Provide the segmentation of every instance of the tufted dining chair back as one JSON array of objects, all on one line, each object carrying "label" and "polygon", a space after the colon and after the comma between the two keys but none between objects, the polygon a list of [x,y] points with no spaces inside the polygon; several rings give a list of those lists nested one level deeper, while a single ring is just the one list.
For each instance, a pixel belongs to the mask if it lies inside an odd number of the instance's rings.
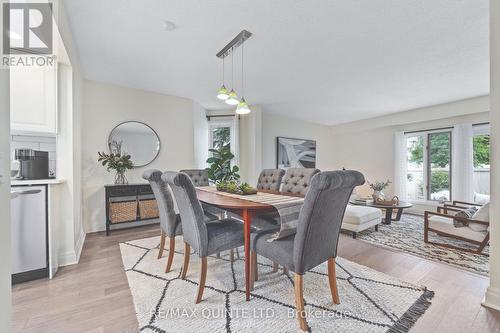
[{"label": "tufted dining chair back", "polygon": [[257,190],[262,190],[279,191],[280,187],[285,171],[281,169],[265,169],[260,173],[257,185]]},{"label": "tufted dining chair back", "polygon": [[281,187],[280,191],[285,192],[306,195],[309,189],[313,176],[320,172],[320,170],[313,168],[290,168],[287,169],[283,178]]},{"label": "tufted dining chair back", "polygon": [[183,170],[180,170],[180,172],[187,174],[192,181],[195,187],[202,186],[209,186],[208,171],[204,169],[187,169]]}]

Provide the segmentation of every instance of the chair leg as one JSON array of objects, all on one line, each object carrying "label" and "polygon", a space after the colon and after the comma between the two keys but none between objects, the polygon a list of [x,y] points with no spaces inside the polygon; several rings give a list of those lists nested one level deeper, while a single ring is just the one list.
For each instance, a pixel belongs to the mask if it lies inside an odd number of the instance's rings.
[{"label": "chair leg", "polygon": [[306,331],[308,330],[308,325],[306,319],[304,307],[303,288],[303,275],[295,274],[294,277],[294,281],[295,297],[297,317],[298,318],[299,326],[301,330]]},{"label": "chair leg", "polygon": [[207,257],[202,257],[201,260],[201,265],[200,278],[197,295],[195,303],[197,304],[201,302],[203,295],[205,285],[207,270]]},{"label": "chair leg", "polygon": [[234,249],[231,249],[230,252],[230,262],[234,262]]},{"label": "chair leg", "polygon": [[277,272],[279,268],[279,265],[275,262],[273,262],[272,269],[273,267],[273,272]]},{"label": "chair leg", "polygon": [[188,243],[184,242],[184,262],[182,268],[182,272],[181,276],[183,280],[186,276],[189,265],[190,253],[190,246]]},{"label": "chair leg", "polygon": [[335,258],[329,258],[328,261],[328,274],[329,282],[332,298],[334,304],[340,304],[339,296],[338,292],[336,275],[336,271]]},{"label": "chair leg", "polygon": [[165,245],[166,234],[162,231],[161,230],[161,234],[160,241],[159,250],[157,259],[160,259],[163,255],[163,253]]},{"label": "chair leg", "polygon": [[252,264],[254,272],[254,281],[258,281],[258,275],[259,277],[258,268],[258,256],[256,252],[255,253],[252,257]]},{"label": "chair leg", "polygon": [[174,256],[175,250],[175,237],[169,237],[169,251],[166,268],[165,271],[166,273],[170,272]]}]

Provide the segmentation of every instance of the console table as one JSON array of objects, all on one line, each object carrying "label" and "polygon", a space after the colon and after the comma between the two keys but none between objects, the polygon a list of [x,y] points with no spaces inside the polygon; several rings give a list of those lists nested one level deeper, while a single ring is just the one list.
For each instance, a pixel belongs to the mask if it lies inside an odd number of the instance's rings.
[{"label": "console table", "polygon": [[106,235],[109,235],[111,230],[137,227],[156,223],[160,223],[158,219],[159,215],[156,201],[150,185],[146,183],[141,183],[137,184],[115,185],[105,185],[106,229]]}]

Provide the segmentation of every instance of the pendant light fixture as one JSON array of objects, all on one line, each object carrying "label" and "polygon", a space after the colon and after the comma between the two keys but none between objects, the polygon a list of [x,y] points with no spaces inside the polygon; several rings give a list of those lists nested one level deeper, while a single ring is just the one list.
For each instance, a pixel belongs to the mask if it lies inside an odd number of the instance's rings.
[{"label": "pendant light fixture", "polygon": [[240,101],[239,102],[235,112],[238,114],[242,115],[243,114],[247,114],[251,112],[246,101],[245,102],[244,93],[244,44],[242,44],[241,47],[241,90],[242,96]]},{"label": "pendant light fixture", "polygon": [[226,104],[231,105],[236,105],[239,103],[237,95],[235,91],[234,90],[234,49],[232,49],[231,52],[231,58],[232,56],[231,63],[231,86],[232,88],[227,99],[225,100]]},{"label": "pendant light fixture", "polygon": [[222,60],[222,85],[220,89],[218,91],[217,98],[221,100],[226,100],[229,96],[228,91],[224,84],[225,76],[225,70],[224,57]]}]

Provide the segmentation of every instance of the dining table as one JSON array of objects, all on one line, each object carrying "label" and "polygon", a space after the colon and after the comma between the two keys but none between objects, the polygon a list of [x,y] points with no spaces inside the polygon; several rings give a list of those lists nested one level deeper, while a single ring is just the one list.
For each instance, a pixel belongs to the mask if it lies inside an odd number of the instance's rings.
[{"label": "dining table", "polygon": [[[250,238],[252,218],[257,215],[268,213],[277,210],[271,205],[257,202],[246,199],[242,195],[237,198],[225,195],[216,191],[208,191],[202,188],[196,188],[198,200],[203,203],[234,213],[242,217],[244,224],[244,259],[245,284],[246,300],[249,301],[250,297],[251,284],[250,277]],[[263,190],[258,191],[262,192],[295,197],[303,197],[303,195],[290,193],[278,192]]]}]

